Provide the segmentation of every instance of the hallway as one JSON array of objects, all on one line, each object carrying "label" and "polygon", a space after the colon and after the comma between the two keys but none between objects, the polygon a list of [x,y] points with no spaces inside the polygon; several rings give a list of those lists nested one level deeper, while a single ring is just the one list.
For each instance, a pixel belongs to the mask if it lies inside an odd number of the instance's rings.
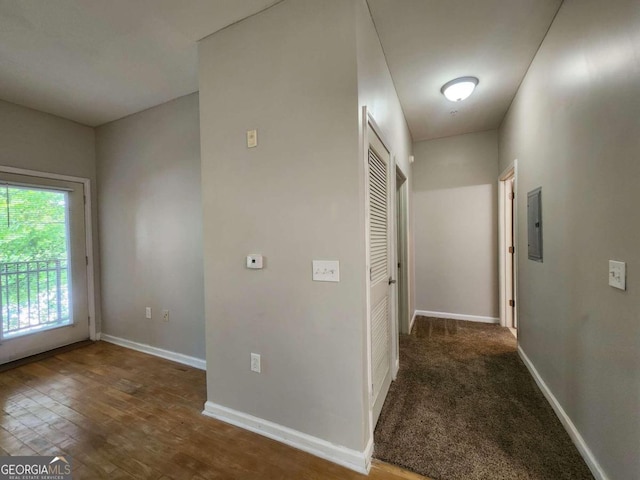
[{"label": "hallway", "polygon": [[418,316],[411,334],[400,337],[400,368],[397,379],[392,385],[375,432],[375,458],[397,464],[437,480],[507,479],[566,480],[593,479],[592,475],[548,403],[518,356],[516,340],[508,329],[488,324]]}]

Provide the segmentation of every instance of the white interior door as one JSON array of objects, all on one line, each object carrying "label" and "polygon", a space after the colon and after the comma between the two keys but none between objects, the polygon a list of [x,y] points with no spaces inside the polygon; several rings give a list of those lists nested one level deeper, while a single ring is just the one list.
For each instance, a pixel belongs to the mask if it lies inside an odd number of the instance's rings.
[{"label": "white interior door", "polygon": [[390,228],[390,154],[374,131],[369,126],[368,131],[367,196],[368,204],[369,284],[370,331],[371,353],[372,398],[373,424],[375,426],[390,385],[392,376],[391,361],[391,347],[392,337],[391,314],[392,301],[390,293],[391,253]]},{"label": "white interior door", "polygon": [[0,323],[0,363],[4,363],[73,343],[89,339],[89,320],[84,200],[84,185],[80,183],[5,173],[0,173]]}]

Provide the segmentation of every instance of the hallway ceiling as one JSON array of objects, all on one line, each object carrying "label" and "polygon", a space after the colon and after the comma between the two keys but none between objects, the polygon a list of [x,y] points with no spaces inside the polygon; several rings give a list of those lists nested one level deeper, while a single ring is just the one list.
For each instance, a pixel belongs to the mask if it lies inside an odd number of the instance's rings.
[{"label": "hallway ceiling", "polygon": [[12,102],[94,126],[108,122],[198,90],[197,61],[197,40],[279,2],[272,0],[0,0],[0,98]]},{"label": "hallway ceiling", "polygon": [[[431,139],[498,128],[520,84],[562,1],[560,0],[368,0],[369,5],[394,82],[414,141]],[[440,92],[442,85],[448,81],[461,76],[475,76],[480,80],[476,91],[465,101],[458,103],[448,102]]]}]

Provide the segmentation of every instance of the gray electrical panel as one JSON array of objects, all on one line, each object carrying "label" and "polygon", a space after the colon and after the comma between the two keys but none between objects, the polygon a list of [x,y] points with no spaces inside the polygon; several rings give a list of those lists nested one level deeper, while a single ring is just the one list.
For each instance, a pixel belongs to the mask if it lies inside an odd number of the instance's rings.
[{"label": "gray electrical panel", "polygon": [[542,247],[543,243],[542,230],[542,210],[541,187],[531,191],[527,195],[527,210],[528,232],[528,259],[541,262],[543,261],[543,251]]}]

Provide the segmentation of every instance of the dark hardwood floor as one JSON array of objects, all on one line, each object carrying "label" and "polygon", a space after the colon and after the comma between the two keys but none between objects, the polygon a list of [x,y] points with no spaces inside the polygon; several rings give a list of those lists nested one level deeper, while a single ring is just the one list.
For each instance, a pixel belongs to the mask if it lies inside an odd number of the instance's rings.
[{"label": "dark hardwood floor", "polygon": [[[205,373],[199,370],[106,343],[96,343],[0,373],[0,402],[2,406],[0,425],[0,455],[69,455],[72,459],[74,479],[177,479],[363,479],[367,477],[269,439],[201,415],[206,396]],[[368,479],[377,480],[423,479],[415,474],[375,461]]]}]

